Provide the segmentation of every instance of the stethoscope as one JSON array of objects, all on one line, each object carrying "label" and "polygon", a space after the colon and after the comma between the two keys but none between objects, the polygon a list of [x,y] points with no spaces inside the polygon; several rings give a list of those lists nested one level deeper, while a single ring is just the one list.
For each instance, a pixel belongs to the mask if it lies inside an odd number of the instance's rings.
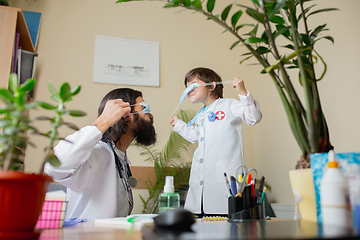
[{"label": "stethoscope", "polygon": [[115,160],[116,167],[118,171],[119,176],[122,182],[127,194],[128,201],[131,207],[130,206],[129,212],[131,213],[132,208],[133,204],[133,198],[131,193],[130,195],[131,190],[130,187],[136,187],[138,183],[138,180],[132,176],[131,170],[130,169],[129,164],[126,164],[126,170],[128,178],[128,185],[126,182],[126,180],[125,180],[121,170],[123,169],[122,166],[121,162],[113,147],[110,142],[107,142],[107,143],[113,151]]},{"label": "stethoscope", "polygon": [[208,114],[208,121],[210,122],[214,122],[217,117],[217,116],[214,112],[217,106],[219,101],[220,101],[220,97],[217,101],[215,107],[214,105],[213,111],[212,111]]}]

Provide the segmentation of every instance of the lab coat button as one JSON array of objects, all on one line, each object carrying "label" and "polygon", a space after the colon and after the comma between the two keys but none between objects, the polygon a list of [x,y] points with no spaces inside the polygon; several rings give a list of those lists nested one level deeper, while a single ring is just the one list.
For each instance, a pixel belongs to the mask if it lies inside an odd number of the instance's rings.
[{"label": "lab coat button", "polygon": [[203,185],[203,180],[201,180],[200,183],[200,185]]},{"label": "lab coat button", "polygon": [[203,163],[203,158],[200,158],[200,163]]}]

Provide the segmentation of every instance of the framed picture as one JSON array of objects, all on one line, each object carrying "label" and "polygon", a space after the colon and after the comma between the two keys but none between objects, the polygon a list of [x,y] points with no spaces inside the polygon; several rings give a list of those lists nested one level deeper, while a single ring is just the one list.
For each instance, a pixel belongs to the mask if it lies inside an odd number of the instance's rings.
[{"label": "framed picture", "polygon": [[159,42],[112,37],[108,36],[96,35],[94,59],[93,78],[93,82],[115,84],[129,85],[150,86],[159,87]]}]

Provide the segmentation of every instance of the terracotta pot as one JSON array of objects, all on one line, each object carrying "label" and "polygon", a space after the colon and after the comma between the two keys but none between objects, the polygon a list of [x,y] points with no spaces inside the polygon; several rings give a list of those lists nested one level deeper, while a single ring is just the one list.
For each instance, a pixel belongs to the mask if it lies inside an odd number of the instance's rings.
[{"label": "terracotta pot", "polygon": [[296,190],[297,193],[301,195],[302,200],[298,205],[300,214],[303,220],[306,220],[316,222],[317,220],[316,202],[315,197],[315,191],[313,177],[312,173],[312,169],[301,169],[293,170],[289,171],[289,175],[290,179],[291,187]]},{"label": "terracotta pot", "polygon": [[48,183],[52,181],[52,178],[46,175],[27,174],[22,172],[0,171],[0,239],[4,238],[9,239],[29,239],[38,238],[40,233],[35,231],[34,230],[37,221],[41,212],[48,185]]}]

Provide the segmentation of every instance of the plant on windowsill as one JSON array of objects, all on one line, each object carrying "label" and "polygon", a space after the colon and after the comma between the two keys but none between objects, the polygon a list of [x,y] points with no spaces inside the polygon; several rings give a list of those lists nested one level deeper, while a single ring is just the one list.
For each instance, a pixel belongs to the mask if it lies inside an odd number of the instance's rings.
[{"label": "plant on windowsill", "polygon": [[[78,86],[71,90],[69,84],[65,82],[61,86],[58,92],[51,83],[48,83],[48,87],[51,93],[51,98],[57,102],[57,106],[48,103],[34,100],[29,102],[28,97],[28,93],[35,87],[35,79],[29,79],[22,85],[18,85],[18,79],[16,74],[10,74],[8,85],[9,89],[0,88],[0,99],[6,104],[0,107],[0,125],[1,129],[0,138],[0,204],[0,236],[32,238],[36,237],[40,233],[34,232],[34,228],[42,208],[48,183],[52,180],[49,176],[43,174],[44,163],[48,162],[54,166],[59,166],[60,162],[54,154],[53,148],[56,141],[62,139],[58,135],[58,128],[64,125],[73,129],[78,130],[76,126],[63,120],[63,115],[80,116],[85,116],[84,112],[76,110],[70,110],[66,109],[64,104],[71,101],[73,96],[79,93],[81,87]],[[29,174],[23,173],[23,165],[25,149],[29,145],[35,146],[29,139],[27,133],[29,130],[34,134],[42,135],[49,138],[49,142],[45,149],[45,153],[39,174]],[[51,111],[55,113],[55,117],[39,116],[32,120],[28,117],[28,110],[40,107]],[[51,129],[47,132],[42,132],[36,129],[33,125],[34,121],[49,121],[51,125]]]}]

